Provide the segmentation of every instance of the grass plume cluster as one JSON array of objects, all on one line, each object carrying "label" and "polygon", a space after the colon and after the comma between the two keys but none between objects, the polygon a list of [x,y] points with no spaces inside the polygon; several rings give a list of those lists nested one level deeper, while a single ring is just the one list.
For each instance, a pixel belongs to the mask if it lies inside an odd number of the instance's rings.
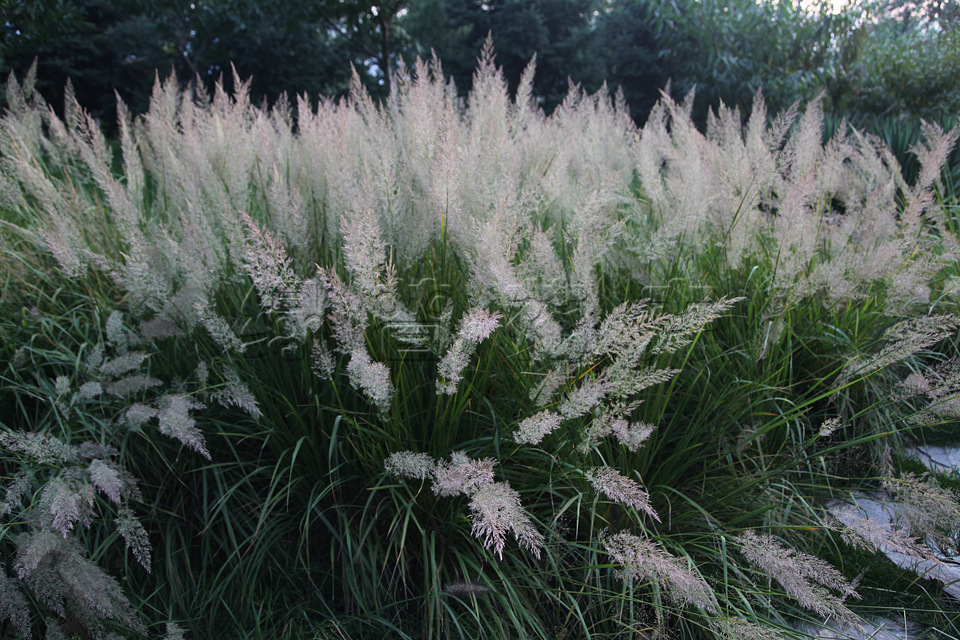
[{"label": "grass plume cluster", "polygon": [[[9,109],[0,121],[0,263],[3,269],[0,435],[6,492],[1,512],[0,623],[30,635],[131,633],[211,635],[227,627],[246,637],[457,638],[788,637],[801,622],[853,623],[873,608],[891,607],[883,561],[873,558],[857,589],[841,552],[853,535],[816,502],[868,484],[908,497],[919,481],[897,474],[902,444],[950,426],[957,364],[947,360],[957,327],[955,220],[938,187],[941,168],[959,133],[927,127],[917,148],[920,176],[910,184],[882,143],[846,129],[824,143],[818,103],[768,119],[760,95],[745,125],[736,111],[720,110],[703,134],[691,124],[687,106],[664,99],[644,127],[636,128],[621,100],[574,90],[550,117],[531,98],[532,65],[512,98],[488,46],[466,103],[446,84],[438,60],[399,73],[390,100],[377,105],[356,85],[348,100],[257,108],[238,79],[236,93],[182,91],[174,78],[157,83],[147,115],[131,119],[121,107],[119,154],[71,97],[62,121],[33,93],[30,80],[8,82]],[[958,631],[955,608],[936,591],[900,578],[910,608],[928,624]],[[902,525],[905,545],[926,532],[916,522]]]}]

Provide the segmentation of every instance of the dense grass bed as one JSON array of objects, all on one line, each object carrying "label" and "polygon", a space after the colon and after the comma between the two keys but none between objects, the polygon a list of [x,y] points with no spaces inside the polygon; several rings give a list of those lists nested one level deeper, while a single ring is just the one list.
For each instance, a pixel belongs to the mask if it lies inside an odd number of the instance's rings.
[{"label": "dense grass bed", "polygon": [[919,169],[909,183],[882,142],[849,129],[825,139],[819,105],[768,117],[759,97],[750,115],[721,110],[703,134],[691,124],[687,106],[664,100],[639,130],[620,100],[574,93],[548,118],[531,100],[531,69],[512,98],[487,51],[465,105],[445,84],[436,63],[412,68],[386,104],[374,104],[358,86],[348,100],[257,109],[241,90],[207,96],[182,91],[174,78],[156,85],[149,113],[132,119],[121,108],[119,156],[77,103],[59,120],[25,83],[11,80],[0,130],[0,441],[6,494],[0,509],[0,636],[77,637],[144,634],[169,638],[793,638],[803,626],[855,625],[878,614],[909,619],[938,638],[960,638],[960,607],[935,584],[900,571],[863,538],[863,526],[845,526],[824,505],[868,489],[921,507],[882,535],[911,553],[927,553],[926,540],[954,550],[960,511],[954,480],[925,475],[901,457],[904,445],[956,437],[958,286],[955,204],[940,188],[941,169],[959,134],[927,125],[915,150]]}]

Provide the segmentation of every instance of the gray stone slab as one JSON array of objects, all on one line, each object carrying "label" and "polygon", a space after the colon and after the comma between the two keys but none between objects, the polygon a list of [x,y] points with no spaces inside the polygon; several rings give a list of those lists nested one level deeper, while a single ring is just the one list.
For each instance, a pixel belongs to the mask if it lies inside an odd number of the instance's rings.
[{"label": "gray stone slab", "polygon": [[890,618],[871,618],[856,626],[851,625],[827,627],[816,627],[809,625],[801,629],[801,632],[813,638],[828,640],[909,640],[917,638],[922,631],[919,626],[902,620],[897,620]]},{"label": "gray stone slab", "polygon": [[953,446],[923,445],[911,448],[905,451],[907,456],[920,461],[931,470],[949,474],[956,474],[960,473],[960,448]]},{"label": "gray stone slab", "polygon": [[[895,564],[922,577],[942,582],[946,593],[960,601],[960,557],[946,557],[937,549],[931,548],[932,555],[937,556],[936,560],[914,557],[887,547],[879,533],[880,528],[891,526],[898,514],[899,505],[886,499],[882,494],[855,493],[847,503],[835,502],[830,507],[838,517],[847,524],[851,523],[852,514],[840,511],[851,503],[861,518],[867,518],[878,530],[877,534],[871,536],[875,545]],[[821,628],[810,626],[800,630],[812,637],[827,640],[908,640],[921,634],[922,629],[908,621],[889,618],[865,620],[858,628],[850,625],[842,627],[837,626]],[[922,445],[906,450],[906,455],[919,461],[931,470],[940,473],[960,475],[960,447],[950,446]]]},{"label": "gray stone slab", "polygon": [[[960,601],[960,559],[940,556],[940,561],[930,560],[914,557],[889,549],[878,535],[873,541],[887,557],[897,565],[922,577],[940,581],[944,586],[945,592]],[[852,500],[861,517],[869,518],[872,523],[881,526],[889,526],[897,515],[898,504],[865,494],[852,494]],[[832,507],[839,518],[847,524],[851,523],[849,517],[839,511],[843,505],[838,503]]]}]

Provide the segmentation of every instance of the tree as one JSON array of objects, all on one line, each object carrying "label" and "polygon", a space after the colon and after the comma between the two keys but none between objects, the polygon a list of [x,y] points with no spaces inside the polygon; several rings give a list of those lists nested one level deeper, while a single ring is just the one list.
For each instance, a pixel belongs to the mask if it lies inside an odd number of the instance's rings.
[{"label": "tree", "polygon": [[702,123],[709,108],[715,108],[720,102],[748,110],[757,90],[762,88],[771,110],[781,110],[799,99],[809,99],[831,84],[838,75],[839,49],[851,27],[848,14],[834,15],[825,11],[809,12],[787,0],[775,3],[752,0],[673,0],[669,3],[650,0],[619,0],[611,3],[599,21],[600,41],[608,45],[604,47],[609,83],[622,85],[629,100],[639,105],[635,110],[645,113],[658,97],[656,91],[670,79],[675,96],[684,96],[696,86],[695,119]]},{"label": "tree", "polygon": [[0,71],[4,76],[12,71],[23,76],[32,63],[37,60],[37,88],[50,103],[59,108],[63,105],[64,91],[68,78],[72,82],[78,100],[94,114],[112,122],[115,111],[115,92],[136,108],[145,108],[156,69],[171,69],[173,58],[163,50],[158,25],[139,11],[137,0],[4,0],[2,7],[5,18],[0,37]]},{"label": "tree", "polygon": [[[229,84],[231,64],[242,78],[252,78],[251,99],[272,102],[284,93],[305,93],[312,96],[342,94],[349,88],[352,61],[373,90],[379,89],[377,70],[369,68],[366,55],[349,28],[339,29],[352,21],[366,23],[363,10],[377,12],[376,5],[301,0],[170,0],[161,4],[147,0],[1,0],[5,18],[0,35],[0,72],[23,75],[36,58],[38,65],[38,90],[53,105],[62,105],[65,85],[70,78],[80,104],[109,124],[115,120],[115,90],[134,111],[145,110],[156,75],[166,76],[173,70],[184,83],[198,81],[210,86],[223,76]],[[385,60],[389,60],[389,37],[384,45]],[[396,0],[390,11],[397,12],[403,3]],[[382,13],[380,22],[393,20]]]},{"label": "tree", "polygon": [[351,2],[343,0],[326,0],[328,15],[326,20],[329,28],[347,42],[353,54],[354,63],[367,70],[369,74],[375,77],[382,88],[381,95],[389,95],[392,88],[392,68],[395,63],[395,45],[398,40],[404,41],[404,33],[396,27],[396,20],[406,8],[407,0],[388,0],[380,2],[374,2],[370,0],[358,0]]},{"label": "tree", "polygon": [[164,49],[172,53],[177,63],[178,74],[185,80],[197,79],[210,85],[234,66],[241,78],[251,78],[251,96],[254,101],[266,100],[271,103],[284,93],[318,95],[343,93],[349,87],[350,67],[349,48],[344,40],[328,30],[328,6],[318,2],[308,3],[295,0],[177,0],[151,10],[153,19],[163,26]]},{"label": "tree", "polygon": [[895,0],[866,6],[870,11],[863,27],[864,36],[857,50],[849,81],[850,88],[842,107],[866,116],[891,116],[933,120],[956,116],[960,111],[960,16],[958,3],[948,0],[917,2]]},{"label": "tree", "polygon": [[511,90],[515,88],[527,64],[536,55],[537,71],[534,82],[534,93],[548,111],[561,102],[567,92],[569,80],[582,83],[587,90],[598,90],[603,78],[603,66],[592,52],[593,22],[599,3],[591,1],[565,0],[419,0],[411,2],[409,12],[402,25],[419,46],[414,52],[425,57],[432,49],[440,57],[445,72],[452,76],[461,92],[468,90],[476,63],[488,34],[492,35],[498,65],[502,67]]},{"label": "tree", "polygon": [[598,19],[595,51],[598,57],[603,61],[607,79],[611,86],[621,88],[634,120],[643,122],[658,99],[669,78],[669,71],[663,58],[671,52],[661,49],[669,24],[662,14],[664,6],[662,2],[613,2]]}]

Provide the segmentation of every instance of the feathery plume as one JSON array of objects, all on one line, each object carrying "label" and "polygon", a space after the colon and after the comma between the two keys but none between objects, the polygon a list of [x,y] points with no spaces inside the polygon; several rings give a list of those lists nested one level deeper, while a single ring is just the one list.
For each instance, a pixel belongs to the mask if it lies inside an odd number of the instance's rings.
[{"label": "feathery plume", "polygon": [[388,367],[381,363],[372,361],[365,347],[361,347],[351,352],[350,360],[347,366],[347,371],[352,385],[366,394],[370,401],[382,412],[388,411],[395,389],[391,381]]},{"label": "feathery plume", "polygon": [[124,415],[124,419],[129,426],[134,427],[139,427],[158,415],[159,411],[155,408],[141,403],[135,403],[128,408]]},{"label": "feathery plume", "polygon": [[92,508],[94,497],[92,490],[66,472],[50,479],[44,487],[40,501],[40,508],[43,520],[48,526],[58,531],[65,537],[73,529],[74,523],[78,522],[87,527],[92,519]]},{"label": "feathery plume", "polygon": [[499,325],[499,321],[503,318],[502,314],[488,312],[484,309],[478,307],[470,310],[461,320],[456,339],[438,364],[437,383],[437,394],[453,395],[471,356],[479,343],[486,339]]},{"label": "feathery plume", "polygon": [[457,336],[464,340],[477,344],[481,342],[491,335],[494,330],[498,328],[503,317],[502,313],[491,313],[482,308],[477,307],[470,310],[461,320]]},{"label": "feathery plume", "polygon": [[620,418],[612,421],[610,425],[611,432],[617,440],[631,452],[636,452],[639,448],[652,434],[655,429],[655,426],[645,423],[630,424],[627,420]]},{"label": "feathery plume", "polygon": [[273,311],[279,311],[285,301],[291,299],[301,282],[293,271],[290,259],[280,240],[258,224],[246,212],[239,214],[246,226],[248,244],[244,256],[244,265],[260,297],[260,302],[264,308]]},{"label": "feathery plume", "polygon": [[204,360],[200,360],[195,369],[193,374],[196,381],[201,387],[206,387],[209,380],[209,368],[207,364]]},{"label": "feathery plume", "polygon": [[95,398],[102,394],[104,390],[102,385],[98,382],[92,381],[82,384],[79,388],[76,395],[78,399],[85,400],[90,400]]},{"label": "feathery plume", "polygon": [[476,346],[474,343],[458,338],[451,345],[437,365],[436,391],[438,395],[451,395],[455,394],[459,383],[462,379],[463,373]]},{"label": "feathery plume", "polygon": [[94,627],[90,630],[99,636],[103,619],[114,620],[142,635],[146,632],[116,580],[104,573],[96,564],[85,558],[78,542],[73,537],[63,538],[51,532],[41,532],[21,535],[18,541],[18,550],[14,568],[19,578],[25,582],[42,602],[62,618],[73,613]]},{"label": "feathery plume", "polygon": [[676,603],[685,602],[712,613],[717,611],[716,597],[707,583],[696,573],[689,569],[681,558],[674,557],[659,547],[657,543],[625,532],[601,536],[601,542],[608,555],[623,567],[616,573],[620,579],[631,582],[645,579],[658,582],[663,590],[667,592]]},{"label": "feathery plume", "polygon": [[256,399],[239,377],[235,370],[228,368],[223,371],[226,380],[224,388],[210,395],[211,399],[226,407],[236,407],[242,409],[255,418],[263,416]]},{"label": "feathery plume", "polygon": [[106,325],[106,335],[108,344],[122,354],[128,345],[128,337],[126,332],[123,327],[123,316],[122,312],[115,310],[109,315]]},{"label": "feathery plume", "polygon": [[605,395],[607,390],[605,386],[601,381],[592,378],[583,380],[581,384],[567,394],[560,406],[559,412],[566,419],[576,418],[586,414],[599,404]]},{"label": "feathery plume", "polygon": [[79,249],[80,244],[79,233],[75,230],[67,230],[65,222],[60,222],[58,231],[41,231],[40,234],[46,242],[46,248],[56,260],[64,274],[69,278],[80,278],[85,274],[87,266],[86,261],[82,259]]},{"label": "feathery plume", "polygon": [[367,310],[361,298],[348,287],[339,277],[335,270],[331,269],[327,270],[320,268],[317,273],[317,279],[326,287],[328,299],[331,305],[329,316],[338,351],[347,355],[356,350],[365,349],[365,340],[363,332],[367,325]]},{"label": "feathery plume", "polygon": [[425,480],[434,476],[438,464],[427,454],[404,451],[390,454],[384,463],[386,471],[396,476],[414,479]]},{"label": "feathery plume", "polygon": [[4,564],[0,561],[0,622],[9,620],[23,638],[31,638],[30,611],[26,598],[15,581],[8,576]]},{"label": "feathery plume", "polygon": [[828,437],[841,427],[841,421],[839,417],[833,417],[825,420],[821,425],[818,431],[818,436],[823,438]]},{"label": "feathery plume", "polygon": [[322,380],[328,381],[332,380],[335,372],[336,364],[334,357],[324,341],[314,337],[312,349],[312,369],[316,376]]},{"label": "feathery plume", "polygon": [[119,311],[114,311],[107,319],[107,344],[122,354],[125,352],[130,342],[129,337],[123,327],[123,313]]},{"label": "feathery plume", "polygon": [[537,385],[530,390],[529,399],[536,402],[537,407],[543,407],[551,403],[556,393],[566,382],[568,371],[567,365],[561,365],[550,370]]},{"label": "feathery plume", "polygon": [[236,334],[228,322],[219,315],[209,306],[209,302],[204,303],[199,301],[194,304],[194,309],[200,322],[206,329],[215,342],[228,352],[243,353],[247,346]]},{"label": "feathery plume", "polygon": [[289,338],[299,344],[306,340],[309,333],[315,334],[319,332],[323,324],[326,310],[326,291],[318,278],[312,278],[305,281],[299,286],[294,300],[288,300],[286,304],[288,309],[284,318],[288,329]]},{"label": "feathery plume", "polygon": [[174,622],[168,622],[166,625],[166,631],[163,640],[186,640],[184,631]]},{"label": "feathery plume", "polygon": [[490,592],[490,588],[480,583],[462,581],[450,582],[444,587],[443,591],[448,594],[465,596],[480,595]]},{"label": "feathery plume", "polygon": [[960,526],[960,493],[939,486],[933,477],[920,477],[911,473],[904,473],[898,478],[888,480],[890,486],[896,496],[901,507],[897,512],[895,523],[914,537],[929,540],[944,550],[955,550],[960,549],[957,537]]},{"label": "feathery plume", "polygon": [[465,453],[458,451],[451,454],[451,462],[438,462],[434,469],[434,483],[432,489],[434,494],[445,497],[460,495],[473,495],[481,488],[494,482],[493,468],[497,464],[493,458],[486,458],[478,460],[470,459]]},{"label": "feathery plume", "polygon": [[855,590],[836,569],[824,560],[787,548],[771,536],[757,534],[750,529],[736,537],[742,552],[750,562],[779,583],[790,596],[794,598],[803,606],[824,616],[852,622],[857,618],[843,603],[841,599],[831,593],[827,589],[838,591],[845,597],[860,598]]},{"label": "feathery plume", "polygon": [[633,396],[650,387],[670,381],[681,371],[677,369],[660,369],[653,367],[645,367],[638,370],[629,367],[633,364],[630,360],[625,362],[620,358],[603,371],[602,378],[610,393],[616,397],[623,399]]},{"label": "feathery plume", "polygon": [[908,419],[915,424],[932,424],[942,421],[954,419],[960,415],[960,364],[960,360],[953,358],[922,373],[916,372],[911,374],[900,383],[899,399],[925,396],[928,401],[927,405]]},{"label": "feathery plume", "polygon": [[148,357],[147,353],[139,352],[131,352],[106,361],[100,367],[100,373],[104,376],[110,378],[115,378],[134,369],[138,369]]},{"label": "feathery plume", "polygon": [[596,490],[612,500],[646,513],[659,522],[660,518],[650,505],[649,496],[640,484],[635,481],[620,474],[617,470],[610,467],[598,467],[588,472],[586,476]]},{"label": "feathery plume", "polygon": [[203,405],[197,402],[187,395],[179,394],[169,394],[160,398],[158,418],[160,432],[179,441],[189,448],[199,453],[209,460],[211,459],[205,445],[202,433],[196,426],[196,421],[190,414],[191,410],[203,408]]},{"label": "feathery plume", "polygon": [[540,443],[546,435],[556,430],[560,425],[563,419],[560,415],[549,411],[542,411],[521,421],[514,436],[514,440],[520,444],[528,444],[535,445]]},{"label": "feathery plume", "polygon": [[654,349],[654,353],[673,353],[689,344],[695,335],[701,331],[709,323],[721,317],[739,302],[745,300],[745,297],[728,298],[724,297],[715,302],[693,304],[687,307],[682,314],[675,316],[668,316],[665,320],[662,328],[658,333],[658,339]]},{"label": "feathery plume", "polygon": [[853,547],[876,551],[899,553],[905,556],[937,561],[937,559],[928,546],[922,544],[919,538],[909,535],[902,529],[891,523],[882,523],[865,515],[855,505],[846,505],[841,508],[833,510],[828,521],[829,528],[840,533],[843,541]]},{"label": "feathery plume", "polygon": [[99,369],[101,364],[103,364],[103,344],[94,344],[83,360],[84,362],[90,370],[95,370]]},{"label": "feathery plume", "polygon": [[16,473],[10,482],[6,486],[5,496],[3,501],[0,505],[0,517],[13,512],[14,508],[21,503],[23,498],[29,490],[33,479],[32,473],[21,470]]},{"label": "feathery plume", "polygon": [[381,237],[380,227],[373,211],[367,207],[353,215],[341,217],[341,231],[343,239],[343,249],[344,261],[352,279],[352,283],[367,300],[368,304],[375,306],[379,298],[390,288],[395,289],[395,283],[389,282],[397,276],[387,268],[387,246]]},{"label": "feathery plume", "polygon": [[143,322],[138,327],[138,332],[144,339],[161,339],[183,335],[182,330],[172,318],[164,316],[159,316]]},{"label": "feathery plume", "polygon": [[853,380],[853,376],[865,377],[874,372],[901,361],[922,349],[929,347],[950,336],[960,325],[960,317],[947,314],[941,314],[914,318],[900,322],[883,334],[888,344],[872,357],[864,359],[855,357],[843,368],[838,381],[839,386]]},{"label": "feathery plume", "polygon": [[57,397],[62,397],[70,393],[71,385],[69,377],[65,376],[58,376],[55,380],[54,391]]},{"label": "feathery plume", "polygon": [[105,391],[109,394],[121,398],[125,398],[142,391],[160,386],[163,384],[160,380],[147,375],[139,374],[134,374],[106,384]]},{"label": "feathery plume", "polygon": [[782,632],[778,629],[753,623],[737,618],[712,618],[710,622],[710,626],[722,633],[724,638],[731,640],[788,640],[793,637]]},{"label": "feathery plume", "polygon": [[114,503],[120,503],[121,495],[125,488],[124,480],[116,466],[102,459],[96,459],[91,462],[87,469],[88,476],[93,485],[105,495]]},{"label": "feathery plume", "polygon": [[472,534],[481,539],[485,547],[494,551],[501,559],[508,532],[512,532],[521,545],[539,558],[544,539],[520,507],[520,494],[504,482],[495,482],[493,471],[496,462],[493,458],[471,459],[462,451],[452,452],[450,462],[436,462],[426,454],[405,451],[392,454],[385,460],[385,469],[394,475],[422,480],[433,476],[432,492],[443,497],[466,495],[471,497],[469,508],[473,514]]},{"label": "feathery plume", "polygon": [[596,333],[594,354],[606,354],[634,358],[644,351],[656,335],[656,331],[663,326],[666,317],[655,315],[646,302],[629,303],[625,302],[612,310],[605,316]]},{"label": "feathery plume", "polygon": [[936,182],[940,177],[941,171],[955,145],[960,135],[960,127],[955,127],[947,133],[937,123],[921,122],[921,139],[909,150],[916,155],[921,167],[918,177],[914,186],[915,191],[925,190]]},{"label": "feathery plume", "polygon": [[78,455],[75,448],[52,436],[46,434],[14,431],[0,433],[0,445],[9,450],[20,453],[35,460],[41,464],[54,464],[75,461]]},{"label": "feathery plume", "polygon": [[528,516],[523,511],[520,504],[520,495],[505,482],[493,482],[481,486],[472,496],[470,506],[474,521],[472,531],[475,537],[481,538],[485,547],[493,550],[501,560],[507,532],[512,532],[521,545],[539,559],[544,538],[534,527]]},{"label": "feathery plume", "polygon": [[131,550],[137,560],[148,573],[151,569],[151,548],[147,532],[127,504],[123,504],[119,507],[116,522],[116,528],[123,538],[127,548]]},{"label": "feathery plume", "polygon": [[523,282],[531,291],[534,297],[548,305],[553,305],[559,303],[566,284],[566,277],[563,266],[547,234],[539,229],[534,229],[529,238],[530,245],[518,270],[518,274]]}]

